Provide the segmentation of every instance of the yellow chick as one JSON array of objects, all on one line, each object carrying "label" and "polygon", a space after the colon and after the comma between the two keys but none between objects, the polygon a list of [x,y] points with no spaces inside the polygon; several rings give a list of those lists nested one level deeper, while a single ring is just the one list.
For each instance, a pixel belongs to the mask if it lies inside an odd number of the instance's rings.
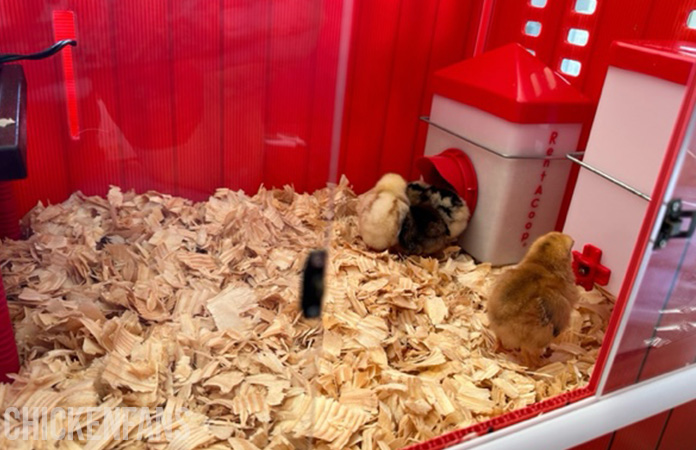
[{"label": "yellow chick", "polygon": [[578,298],[571,262],[572,238],[562,233],[552,232],[539,238],[534,242],[521,262],[514,268],[501,275],[495,282],[488,303],[488,316],[491,329],[497,337],[497,349],[520,349],[523,363],[529,367],[538,367],[541,362],[541,355],[554,338],[568,327],[572,310]]},{"label": "yellow chick", "polygon": [[386,250],[398,244],[398,235],[403,221],[409,209],[409,203],[406,194],[406,182],[399,174],[388,173],[383,176],[374,187],[359,198],[357,208],[359,232],[363,240],[370,248],[380,251]]}]

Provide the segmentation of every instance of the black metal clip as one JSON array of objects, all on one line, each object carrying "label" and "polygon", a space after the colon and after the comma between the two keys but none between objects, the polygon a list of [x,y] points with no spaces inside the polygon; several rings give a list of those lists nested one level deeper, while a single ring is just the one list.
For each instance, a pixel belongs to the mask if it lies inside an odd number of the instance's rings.
[{"label": "black metal clip", "polygon": [[325,289],[325,276],[327,257],[327,250],[314,250],[308,254],[303,273],[301,296],[301,307],[305,318],[316,318],[321,315],[322,305],[322,301]]},{"label": "black metal clip", "polygon": [[[688,238],[692,237],[696,228],[696,211],[682,211],[682,199],[674,199],[669,202],[667,206],[667,211],[656,240],[654,247],[656,249],[661,249],[665,247],[670,239],[681,238]],[[690,218],[688,229],[682,230],[683,219]]]}]

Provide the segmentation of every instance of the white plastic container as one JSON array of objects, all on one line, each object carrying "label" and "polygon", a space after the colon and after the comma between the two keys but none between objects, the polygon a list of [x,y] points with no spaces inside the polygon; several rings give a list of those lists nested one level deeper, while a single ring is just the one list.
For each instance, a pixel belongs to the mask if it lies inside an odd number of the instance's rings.
[{"label": "white plastic container", "polygon": [[[612,56],[583,162],[589,166],[649,197],[656,183],[684,98],[693,56],[687,62],[680,54],[679,48],[653,48],[626,43],[616,43],[612,50]],[[619,293],[650,201],[586,168],[581,168],[569,209],[564,231],[575,238],[575,251],[582,252],[584,245],[590,244],[602,250],[602,264],[611,270],[611,276],[606,289],[615,295]]]},{"label": "white plastic container", "polygon": [[539,236],[554,229],[565,191],[571,163],[564,158],[567,153],[575,152],[583,123],[591,112],[590,102],[563,79],[516,43],[493,51],[436,72],[433,100],[424,156],[432,156],[451,148],[461,149],[473,163],[478,181],[478,197],[476,209],[467,228],[460,240],[461,247],[478,260],[499,265],[517,263],[524,255],[528,246]]}]

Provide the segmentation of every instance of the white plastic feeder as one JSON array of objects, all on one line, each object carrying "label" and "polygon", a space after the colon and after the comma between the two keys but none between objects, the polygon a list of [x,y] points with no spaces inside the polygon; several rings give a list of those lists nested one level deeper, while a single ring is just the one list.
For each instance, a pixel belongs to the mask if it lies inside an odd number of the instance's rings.
[{"label": "white plastic feeder", "polygon": [[[467,229],[459,240],[462,248],[476,259],[499,265],[517,263],[524,255],[528,246],[539,236],[555,228],[571,164],[564,156],[576,150],[582,127],[592,112],[591,102],[565,80],[518,44],[511,44],[435,72],[434,91],[424,158],[418,164],[427,182],[434,172],[432,165],[446,178],[441,169],[443,161],[436,162],[431,158],[447,150],[458,149],[467,156],[475,172],[478,184],[476,208]],[[467,199],[459,187],[460,196]],[[460,180],[459,185],[468,185]]]}]

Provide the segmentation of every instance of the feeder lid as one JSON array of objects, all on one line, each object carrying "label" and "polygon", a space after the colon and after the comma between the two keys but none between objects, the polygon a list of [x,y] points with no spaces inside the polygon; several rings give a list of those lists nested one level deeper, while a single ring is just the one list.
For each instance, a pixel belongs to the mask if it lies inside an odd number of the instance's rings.
[{"label": "feeder lid", "polygon": [[471,161],[465,153],[457,149],[452,148],[444,151],[437,155],[421,157],[415,162],[423,177],[424,181],[434,186],[442,188],[453,189],[466,203],[472,216],[476,208],[478,193],[478,184],[475,170]]},{"label": "feeder lid", "polygon": [[513,43],[439,70],[434,74],[434,93],[444,96],[487,112],[506,120],[517,123],[584,123],[592,116],[593,104],[568,82],[517,43]]},{"label": "feeder lid", "polygon": [[692,43],[668,41],[617,41],[612,44],[610,65],[623,69],[641,73],[673,82],[686,85],[690,74],[696,65],[696,45]]}]

